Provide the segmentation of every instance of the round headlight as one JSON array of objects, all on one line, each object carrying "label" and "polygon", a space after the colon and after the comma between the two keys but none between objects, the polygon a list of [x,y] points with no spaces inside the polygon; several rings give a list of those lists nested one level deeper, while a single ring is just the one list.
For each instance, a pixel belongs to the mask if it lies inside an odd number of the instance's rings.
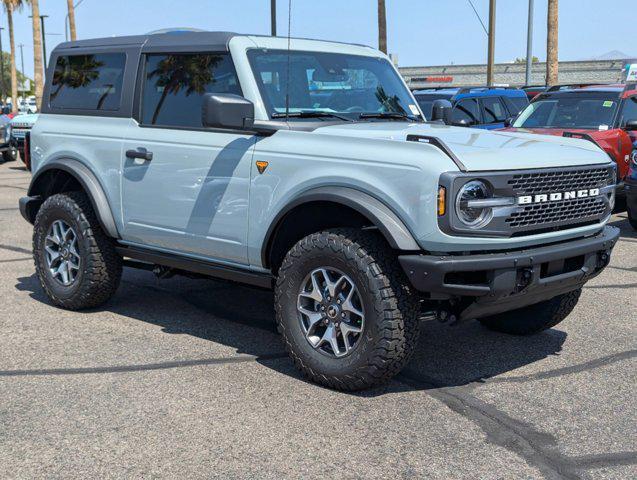
[{"label": "round headlight", "polygon": [[633,150],[631,155],[631,159],[633,166],[637,167],[637,149],[636,149],[634,150]]},{"label": "round headlight", "polygon": [[490,221],[492,217],[492,208],[487,206],[483,207],[469,204],[473,200],[481,200],[491,198],[490,188],[487,184],[479,180],[473,180],[466,183],[459,191],[456,198],[456,212],[460,221],[470,228],[480,228]]}]

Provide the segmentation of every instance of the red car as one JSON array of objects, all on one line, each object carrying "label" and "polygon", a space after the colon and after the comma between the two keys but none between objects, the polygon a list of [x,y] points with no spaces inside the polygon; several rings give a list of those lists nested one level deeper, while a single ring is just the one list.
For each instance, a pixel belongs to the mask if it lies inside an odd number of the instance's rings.
[{"label": "red car", "polygon": [[511,126],[503,130],[582,138],[598,144],[618,165],[618,193],[622,193],[623,182],[628,172],[633,144],[637,139],[637,84],[615,84],[613,85],[559,86],[550,87],[546,92],[540,94],[512,121]]}]

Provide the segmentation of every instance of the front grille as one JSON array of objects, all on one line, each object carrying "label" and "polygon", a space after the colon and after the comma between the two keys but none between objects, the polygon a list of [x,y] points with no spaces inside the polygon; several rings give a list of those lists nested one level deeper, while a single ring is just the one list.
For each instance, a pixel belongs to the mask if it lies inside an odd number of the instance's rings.
[{"label": "front grille", "polygon": [[558,223],[587,222],[588,220],[601,217],[606,211],[606,204],[601,196],[595,197],[560,201],[548,203],[535,204],[526,206],[520,211],[513,212],[506,220],[511,228],[541,226],[548,224]]},{"label": "front grille", "polygon": [[564,170],[518,174],[513,175],[511,179],[507,182],[516,195],[525,195],[541,193],[567,191],[581,189],[600,188],[610,184],[613,180],[613,169],[605,167],[603,168],[591,168],[579,170]]}]

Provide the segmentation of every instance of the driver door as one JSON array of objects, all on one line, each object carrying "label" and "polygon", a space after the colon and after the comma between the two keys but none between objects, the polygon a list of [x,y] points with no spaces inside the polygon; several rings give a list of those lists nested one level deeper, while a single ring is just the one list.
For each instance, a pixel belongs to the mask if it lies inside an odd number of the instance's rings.
[{"label": "driver door", "polygon": [[145,56],[140,113],[129,125],[122,154],[122,199],[123,239],[132,244],[219,261],[246,264],[249,179],[255,136],[245,133],[204,129],[201,122],[202,99],[205,93],[241,93],[230,55],[211,53],[182,54],[150,54]]}]

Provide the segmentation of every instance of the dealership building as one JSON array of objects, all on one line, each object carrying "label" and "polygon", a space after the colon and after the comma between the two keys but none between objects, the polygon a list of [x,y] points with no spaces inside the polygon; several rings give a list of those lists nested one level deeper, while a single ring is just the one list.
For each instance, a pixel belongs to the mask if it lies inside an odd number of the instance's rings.
[{"label": "dealership building", "polygon": [[[462,86],[485,85],[487,76],[487,65],[448,65],[446,66],[409,67],[399,67],[400,71],[410,88],[415,89],[445,86]],[[559,84],[596,83],[606,83],[621,82],[626,78],[627,66],[637,62],[637,59],[629,59],[624,58],[613,60],[565,61],[559,63]],[[498,85],[525,86],[526,63],[501,63],[494,66],[494,83]],[[531,85],[545,85],[546,63],[537,62],[532,65]]]}]

